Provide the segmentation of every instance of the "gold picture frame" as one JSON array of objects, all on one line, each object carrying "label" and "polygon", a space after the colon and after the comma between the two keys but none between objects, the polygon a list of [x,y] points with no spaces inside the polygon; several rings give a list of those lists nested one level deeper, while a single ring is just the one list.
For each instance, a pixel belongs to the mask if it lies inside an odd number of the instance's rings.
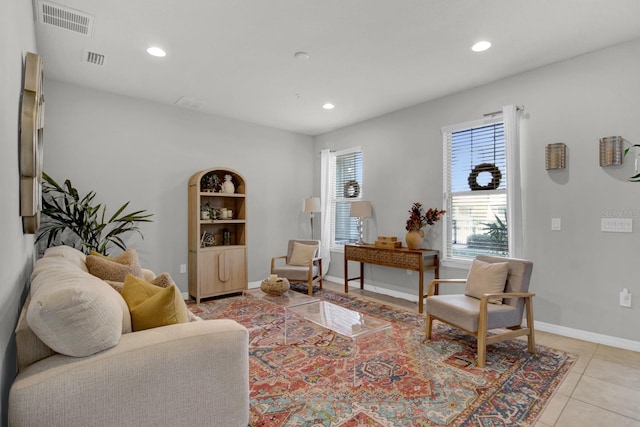
[{"label": "gold picture frame", "polygon": [[39,55],[27,51],[25,59],[24,72],[24,83],[22,95],[19,142],[20,150],[20,214],[22,218],[24,234],[34,234],[38,230],[40,222],[42,175],[44,115],[44,98],[43,94],[44,78],[44,67],[43,62]]}]

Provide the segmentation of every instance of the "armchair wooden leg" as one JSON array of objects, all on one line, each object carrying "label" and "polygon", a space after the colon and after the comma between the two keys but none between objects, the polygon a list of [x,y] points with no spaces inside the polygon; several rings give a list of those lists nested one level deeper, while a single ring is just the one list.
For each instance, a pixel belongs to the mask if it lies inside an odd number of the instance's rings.
[{"label": "armchair wooden leg", "polygon": [[432,331],[433,319],[431,315],[427,314],[426,317],[426,333],[425,342],[430,340],[431,339]]},{"label": "armchair wooden leg", "polygon": [[314,282],[310,281],[308,283],[308,295],[311,296],[313,295],[313,283]]},{"label": "armchair wooden leg", "polygon": [[526,316],[527,322],[527,328],[529,329],[528,340],[528,351],[531,353],[535,353],[535,337],[534,324],[532,304],[532,298],[526,298],[525,301]]},{"label": "armchair wooden leg", "polygon": [[477,345],[477,367],[482,368],[484,368],[486,363],[486,346],[485,337],[478,336]]},{"label": "armchair wooden leg", "polygon": [[484,368],[486,363],[487,339],[487,331],[488,323],[486,307],[486,301],[483,297],[484,307],[481,307],[478,324],[477,339],[477,367]]}]

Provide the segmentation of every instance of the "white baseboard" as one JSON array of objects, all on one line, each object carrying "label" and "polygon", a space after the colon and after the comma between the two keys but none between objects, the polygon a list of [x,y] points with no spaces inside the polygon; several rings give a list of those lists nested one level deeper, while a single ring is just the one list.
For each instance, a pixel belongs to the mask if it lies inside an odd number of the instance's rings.
[{"label": "white baseboard", "polygon": [[591,342],[634,351],[640,352],[640,342],[612,336],[609,336],[592,332],[580,330],[538,321],[534,321],[534,325],[537,330],[563,336]]},{"label": "white baseboard", "polygon": [[[600,334],[566,327],[538,321],[534,321],[534,325],[537,330],[567,337],[629,350],[640,352],[640,342],[617,337]],[[413,302],[417,302],[417,295],[407,293],[369,284],[365,282],[365,289],[373,292],[407,300]],[[329,276],[325,276],[325,279],[332,282],[340,283],[344,283],[344,278]],[[359,288],[359,284],[352,280],[348,285],[351,287]]]}]

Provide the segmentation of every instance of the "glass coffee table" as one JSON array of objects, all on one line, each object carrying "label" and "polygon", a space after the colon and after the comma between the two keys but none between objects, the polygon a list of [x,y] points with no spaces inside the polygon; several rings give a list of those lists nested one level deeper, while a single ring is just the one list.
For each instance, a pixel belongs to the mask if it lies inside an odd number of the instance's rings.
[{"label": "glass coffee table", "polygon": [[362,381],[357,375],[357,366],[359,350],[358,341],[364,337],[387,330],[391,328],[391,323],[386,321],[351,310],[327,301],[316,299],[316,300],[298,304],[285,306],[285,317],[284,334],[285,344],[290,344],[288,337],[288,329],[290,325],[291,318],[290,314],[293,314],[337,333],[352,340],[354,349],[351,353],[351,357],[353,362],[353,386],[361,385]]},{"label": "glass coffee table", "polygon": [[321,299],[311,296],[290,290],[286,291],[282,296],[275,296],[267,294],[259,288],[251,288],[243,291],[243,296],[250,297],[277,305],[286,308],[318,301]]}]

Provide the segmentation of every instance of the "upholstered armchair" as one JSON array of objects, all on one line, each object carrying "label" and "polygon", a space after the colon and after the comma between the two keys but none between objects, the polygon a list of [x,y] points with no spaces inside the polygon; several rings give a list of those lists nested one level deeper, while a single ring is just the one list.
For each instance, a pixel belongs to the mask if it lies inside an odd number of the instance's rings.
[{"label": "upholstered armchair", "polygon": [[273,257],[271,261],[271,273],[287,279],[291,282],[298,283],[306,283],[308,286],[308,294],[313,295],[313,285],[317,282],[322,290],[322,259],[320,256],[320,240],[289,240],[287,255]]},{"label": "upholstered armchair", "polygon": [[[533,264],[526,260],[479,255],[474,261],[466,279],[436,279],[430,282],[426,302],[426,341],[431,339],[433,320],[437,319],[476,336],[477,340],[477,366],[483,368],[486,363],[487,344],[527,335],[529,352],[535,352],[535,342],[532,300],[535,294],[528,291]],[[465,294],[439,295],[439,284],[466,284]],[[526,309],[526,327],[522,326],[523,313]],[[492,334],[487,333],[491,330]]]}]

